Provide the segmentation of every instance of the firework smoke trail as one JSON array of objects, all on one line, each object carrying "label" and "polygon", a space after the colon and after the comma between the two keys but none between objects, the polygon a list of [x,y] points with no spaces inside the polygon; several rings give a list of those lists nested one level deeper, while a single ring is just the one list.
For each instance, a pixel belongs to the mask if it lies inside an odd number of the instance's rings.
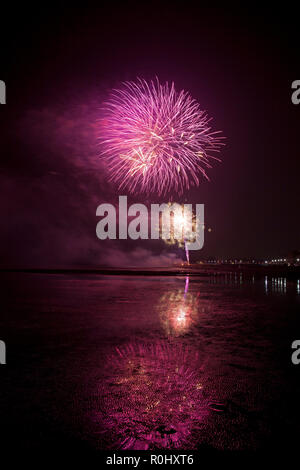
[{"label": "firework smoke trail", "polygon": [[175,90],[174,83],[161,85],[158,79],[149,82],[138,78],[136,82],[124,82],[122,88],[113,91],[110,97],[103,107],[103,114],[100,124],[99,139],[103,149],[102,154],[107,162],[111,180],[118,184],[119,190],[125,189],[132,193],[154,193],[161,195],[173,190],[181,194],[192,185],[199,185],[199,174],[208,179],[206,170],[211,167],[210,160],[220,160],[210,154],[219,151],[223,141],[218,132],[211,132],[210,121],[206,114],[188,92]]}]

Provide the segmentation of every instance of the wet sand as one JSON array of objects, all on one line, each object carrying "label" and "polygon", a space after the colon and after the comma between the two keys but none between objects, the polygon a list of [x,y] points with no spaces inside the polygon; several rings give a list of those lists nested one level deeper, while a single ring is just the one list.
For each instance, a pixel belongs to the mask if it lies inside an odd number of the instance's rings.
[{"label": "wet sand", "polygon": [[6,447],[32,452],[76,448],[88,453],[100,450],[117,449],[127,450],[186,449],[224,453],[256,453],[276,448],[284,453],[295,445],[300,412],[298,401],[300,389],[300,368],[291,363],[291,342],[300,337],[300,305],[299,282],[284,277],[247,275],[229,269],[224,273],[209,272],[202,276],[178,272],[174,275],[111,275],[88,273],[73,273],[1,273],[3,307],[0,323],[1,338],[7,344],[7,365],[1,368],[1,388],[0,411],[4,431],[2,441]]}]

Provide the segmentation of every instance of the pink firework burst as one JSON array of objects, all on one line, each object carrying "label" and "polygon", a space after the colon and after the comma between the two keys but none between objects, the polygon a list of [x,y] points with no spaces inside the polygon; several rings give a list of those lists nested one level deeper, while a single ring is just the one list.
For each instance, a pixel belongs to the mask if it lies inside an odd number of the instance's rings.
[{"label": "pink firework burst", "polygon": [[219,151],[223,139],[218,132],[211,132],[210,121],[205,111],[201,110],[199,105],[186,91],[176,92],[174,83],[161,85],[158,80],[149,82],[139,78],[136,82],[124,82],[122,88],[113,91],[104,106],[100,129],[100,140],[103,150],[102,155],[107,159],[110,176],[110,180],[118,184],[119,189],[127,190],[132,193],[154,192],[161,195],[173,190],[181,194],[192,185],[199,185],[199,177],[201,173],[208,180],[206,169],[211,168],[211,159],[220,160],[210,154]]}]

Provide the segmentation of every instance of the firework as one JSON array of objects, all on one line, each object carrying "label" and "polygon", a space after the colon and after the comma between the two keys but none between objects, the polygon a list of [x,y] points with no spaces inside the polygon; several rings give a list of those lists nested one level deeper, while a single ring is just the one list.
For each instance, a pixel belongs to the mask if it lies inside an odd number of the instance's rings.
[{"label": "firework", "polygon": [[175,213],[174,216],[174,229],[183,229],[183,238],[186,257],[187,262],[189,265],[189,252],[187,242],[188,239],[190,239],[193,233],[192,230],[192,223],[189,222],[193,220],[193,215],[191,211],[188,211],[188,214],[184,213],[182,215],[179,213]]},{"label": "firework", "polygon": [[132,193],[154,193],[161,195],[173,190],[180,194],[192,185],[199,185],[201,175],[208,179],[207,170],[211,165],[212,159],[220,160],[210,154],[219,151],[223,141],[218,132],[212,132],[209,119],[205,111],[201,110],[199,105],[186,91],[176,92],[174,83],[161,85],[158,80],[149,82],[139,79],[135,82],[125,82],[120,89],[114,90],[108,100],[103,107],[103,116],[100,122],[100,141],[102,145],[102,155],[106,159],[111,180],[118,184],[119,189],[127,190]]},{"label": "firework", "polygon": [[163,218],[169,216],[170,208],[174,208],[172,220],[173,230],[170,230],[170,238],[163,240],[168,244],[177,244],[185,249],[186,260],[189,265],[189,257],[188,242],[192,240],[195,236],[194,228],[195,222],[195,217],[191,209],[189,209],[188,205],[184,206],[177,203],[168,203],[162,214],[162,220],[167,220]]}]

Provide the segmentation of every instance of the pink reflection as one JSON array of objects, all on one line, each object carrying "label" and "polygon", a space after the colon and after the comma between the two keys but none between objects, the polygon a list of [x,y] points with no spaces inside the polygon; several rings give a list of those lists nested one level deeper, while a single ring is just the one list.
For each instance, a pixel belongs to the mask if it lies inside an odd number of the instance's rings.
[{"label": "pink reflection", "polygon": [[101,381],[100,390],[101,401],[98,416],[99,421],[104,425],[105,432],[109,441],[107,446],[112,448],[129,449],[179,448],[193,448],[195,440],[193,434],[200,428],[201,424],[208,413],[208,404],[201,377],[202,364],[196,351],[176,343],[159,341],[153,344],[129,343],[122,347],[118,347],[107,362],[107,380]]},{"label": "pink reflection", "polygon": [[185,282],[184,298],[185,298],[188,291],[189,283],[189,277],[187,274]]},{"label": "pink reflection", "polygon": [[179,336],[188,333],[192,326],[198,323],[199,300],[199,296],[188,292],[189,282],[189,276],[186,276],[185,284],[185,288],[169,291],[163,294],[157,307],[165,333],[169,336]]}]

